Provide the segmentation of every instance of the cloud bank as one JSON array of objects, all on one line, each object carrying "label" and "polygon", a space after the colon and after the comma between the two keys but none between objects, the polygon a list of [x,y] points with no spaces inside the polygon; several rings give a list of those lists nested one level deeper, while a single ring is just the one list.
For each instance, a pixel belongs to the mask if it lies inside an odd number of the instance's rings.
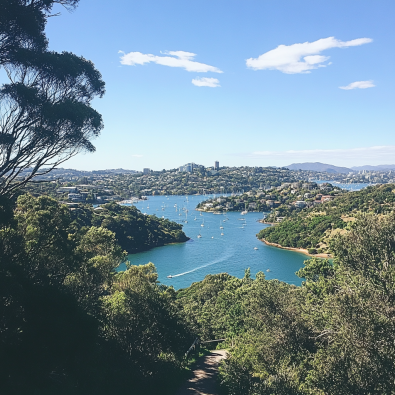
[{"label": "cloud bank", "polygon": [[150,54],[144,54],[140,52],[133,52],[125,53],[122,51],[118,52],[122,54],[120,64],[133,66],[136,65],[143,65],[149,63],[154,63],[165,66],[182,68],[190,72],[207,72],[224,73],[216,67],[209,65],[197,62],[193,60],[196,54],[183,51],[166,51],[162,53],[169,56],[158,56]]},{"label": "cloud bank", "polygon": [[320,55],[321,52],[332,48],[345,48],[362,45],[374,41],[369,38],[360,38],[349,41],[342,41],[333,37],[329,37],[312,42],[298,43],[290,45],[280,45],[276,48],[265,53],[256,58],[250,58],[246,60],[247,67],[256,70],[265,70],[263,69],[278,70],[287,74],[308,73],[319,67],[325,67],[331,63],[323,64],[331,57]]},{"label": "cloud bank", "polygon": [[366,81],[358,81],[348,84],[350,85],[338,87],[341,89],[345,90],[360,89],[364,89],[368,88],[375,87],[373,80],[370,80]]},{"label": "cloud bank", "polygon": [[194,79],[192,79],[192,84],[199,87],[210,87],[214,88],[216,87],[220,87],[219,80],[215,78],[198,77]]}]

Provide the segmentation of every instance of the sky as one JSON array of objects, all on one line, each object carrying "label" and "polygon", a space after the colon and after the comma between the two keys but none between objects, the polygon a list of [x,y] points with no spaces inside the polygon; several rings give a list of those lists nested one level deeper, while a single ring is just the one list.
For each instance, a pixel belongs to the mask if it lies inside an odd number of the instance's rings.
[{"label": "sky", "polygon": [[119,168],[138,170],[147,167],[156,170],[176,168],[190,161],[210,167],[218,160],[221,166],[284,166],[297,162],[320,162],[343,166],[395,164],[395,31],[393,21],[395,2],[391,0],[198,0],[147,0],[141,1],[119,0],[81,0],[78,8],[71,13],[59,8],[61,16],[49,18],[47,33],[51,50],[72,52],[91,60],[101,73],[106,84],[106,95],[101,99],[95,99],[91,105],[102,114],[105,125],[100,137],[93,141],[97,151],[92,154],[80,154],[66,162],[63,167],[85,170]]}]

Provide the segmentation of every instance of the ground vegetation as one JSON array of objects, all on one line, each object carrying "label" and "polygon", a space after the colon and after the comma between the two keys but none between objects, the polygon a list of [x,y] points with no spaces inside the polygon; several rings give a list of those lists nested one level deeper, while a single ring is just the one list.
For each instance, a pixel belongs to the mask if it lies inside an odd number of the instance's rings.
[{"label": "ground vegetation", "polygon": [[263,229],[256,237],[286,247],[309,249],[311,253],[330,252],[330,238],[339,233],[343,233],[352,226],[352,224],[361,213],[372,213],[380,215],[388,213],[393,211],[395,207],[395,184],[384,184],[376,186],[370,186],[359,191],[351,192],[337,196],[334,200],[325,202],[316,206],[297,211],[291,211],[282,213],[285,217],[282,222],[273,226]]}]

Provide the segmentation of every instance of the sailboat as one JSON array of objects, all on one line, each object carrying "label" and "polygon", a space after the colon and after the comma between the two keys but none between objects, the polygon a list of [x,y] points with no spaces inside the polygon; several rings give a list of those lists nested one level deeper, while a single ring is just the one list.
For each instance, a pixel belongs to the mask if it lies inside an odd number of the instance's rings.
[{"label": "sailboat", "polygon": [[200,238],[202,237],[200,233],[199,233],[197,237]]}]

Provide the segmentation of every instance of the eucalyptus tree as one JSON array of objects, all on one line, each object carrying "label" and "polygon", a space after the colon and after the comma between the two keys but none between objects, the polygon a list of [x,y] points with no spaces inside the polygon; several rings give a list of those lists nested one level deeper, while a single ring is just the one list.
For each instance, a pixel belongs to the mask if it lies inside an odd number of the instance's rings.
[{"label": "eucalyptus tree", "polygon": [[44,29],[54,4],[58,3],[66,7],[75,7],[79,0],[0,0],[0,8],[5,11],[0,18],[0,65],[4,70],[9,82],[0,86],[0,195],[9,195],[35,177],[47,173],[71,157],[82,151],[93,152],[95,149],[90,140],[98,135],[103,126],[101,115],[91,107],[92,98],[104,95],[104,82],[92,62],[68,52],[59,53],[48,51]]}]

